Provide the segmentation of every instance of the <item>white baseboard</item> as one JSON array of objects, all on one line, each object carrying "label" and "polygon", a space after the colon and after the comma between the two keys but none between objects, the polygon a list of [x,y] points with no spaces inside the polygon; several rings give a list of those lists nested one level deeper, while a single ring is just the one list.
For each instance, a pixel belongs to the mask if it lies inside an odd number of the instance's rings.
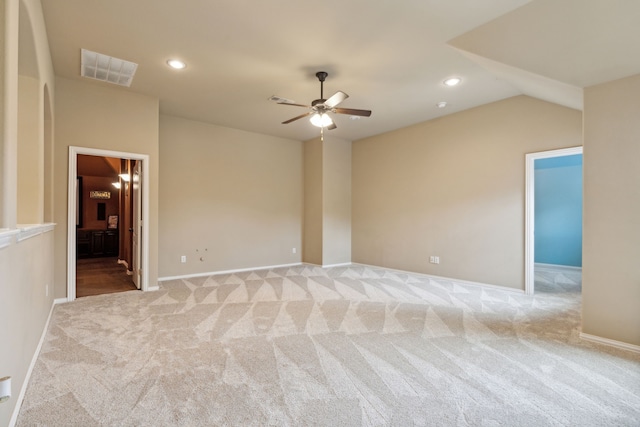
[{"label": "white baseboard", "polygon": [[640,353],[640,346],[609,339],[584,333],[580,333],[579,337],[584,340],[613,347],[629,351],[636,353]]},{"label": "white baseboard", "polygon": [[365,264],[359,263],[353,263],[350,265],[358,265],[366,267],[375,268],[382,268],[388,270],[406,274],[411,274],[428,278],[436,280],[445,280],[467,285],[476,286],[498,290],[502,291],[506,291],[525,294],[523,289],[518,289],[497,285],[471,281],[460,279],[434,275],[410,271],[402,270],[386,267]]},{"label": "white baseboard", "polygon": [[157,285],[153,286],[149,286],[147,289],[147,292],[153,291],[157,291],[161,288]]},{"label": "white baseboard", "polygon": [[351,266],[352,264],[351,262],[348,262],[344,263],[340,263],[334,264],[322,265],[323,268],[329,268],[340,267]]},{"label": "white baseboard", "polygon": [[544,263],[534,263],[534,268],[548,269],[555,270],[569,270],[575,272],[580,272],[582,271],[582,267],[580,267],[564,265],[548,264]]},{"label": "white baseboard", "polygon": [[129,267],[128,264],[126,260],[119,259],[118,258],[117,263],[123,265],[127,268],[128,271]]},{"label": "white baseboard", "polygon": [[186,279],[190,278],[208,276],[212,276],[226,274],[231,274],[241,272],[262,270],[291,267],[298,266],[304,264],[300,262],[297,263],[285,264],[268,266],[264,266],[245,268],[229,270],[225,270],[208,272],[198,273],[183,275],[163,277],[158,278],[158,282],[173,280]]},{"label": "white baseboard", "polygon": [[25,379],[20,390],[14,410],[9,423],[9,427],[14,427],[16,423],[26,392],[29,382],[31,376],[36,363],[48,330],[49,325],[55,305],[62,303],[67,302],[67,298],[60,298],[53,301],[46,321],[38,344],[36,348],[26,374]]}]

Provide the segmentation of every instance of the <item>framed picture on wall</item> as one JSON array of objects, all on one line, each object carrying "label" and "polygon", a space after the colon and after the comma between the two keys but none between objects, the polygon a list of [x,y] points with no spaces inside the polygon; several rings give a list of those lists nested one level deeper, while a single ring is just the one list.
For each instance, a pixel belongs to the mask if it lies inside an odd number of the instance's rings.
[{"label": "framed picture on wall", "polygon": [[116,215],[110,215],[108,218],[108,229],[117,229],[118,227],[118,216]]}]

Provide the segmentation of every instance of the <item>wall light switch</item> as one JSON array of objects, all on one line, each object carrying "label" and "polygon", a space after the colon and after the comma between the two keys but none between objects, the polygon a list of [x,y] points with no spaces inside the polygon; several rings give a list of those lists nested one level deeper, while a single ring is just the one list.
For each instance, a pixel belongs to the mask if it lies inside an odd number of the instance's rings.
[{"label": "wall light switch", "polygon": [[297,248],[293,247],[295,248],[292,248],[292,253],[295,254],[297,253]]},{"label": "wall light switch", "polygon": [[187,257],[183,255],[182,257],[181,255],[181,263],[186,263],[187,259]]}]

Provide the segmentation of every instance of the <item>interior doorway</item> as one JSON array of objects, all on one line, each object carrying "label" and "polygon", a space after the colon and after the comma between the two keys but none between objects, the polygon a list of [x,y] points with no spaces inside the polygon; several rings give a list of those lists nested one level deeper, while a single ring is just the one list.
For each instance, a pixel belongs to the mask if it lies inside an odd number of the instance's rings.
[{"label": "interior doorway", "polygon": [[[132,236],[134,211],[132,205],[134,166],[141,161],[125,159],[77,154],[78,207],[76,211],[76,297],[81,297],[128,291],[139,289],[134,282],[132,248]],[[139,193],[137,185],[134,192]]]},{"label": "interior doorway", "polygon": [[[544,159],[551,159],[577,155],[582,155],[583,151],[582,147],[571,148],[526,154],[526,177],[525,228],[525,293],[529,295],[533,294],[535,289],[536,271],[536,206],[535,202],[536,188],[536,161]],[[554,266],[549,263],[547,272],[541,271],[541,273],[554,274],[562,274],[562,268],[551,268]]]},{"label": "interior doorway", "polygon": [[[119,281],[131,283],[130,289],[148,290],[148,233],[143,233],[143,227],[148,221],[148,155],[112,151],[78,147],[69,147],[69,158],[67,274],[67,301],[74,301],[78,295],[77,288],[78,280],[83,281],[82,274],[103,274],[102,281]],[[101,189],[94,190],[96,200],[91,199],[92,209],[83,209],[81,193],[85,185],[78,172],[79,160],[83,161],[83,156],[91,156],[97,159],[109,159],[113,162],[123,162],[111,168],[119,170],[124,168],[129,181],[124,181],[124,177],[118,180],[121,186],[126,185],[132,200],[136,200],[136,207],[131,203],[129,207],[131,215],[123,215],[113,207],[119,203],[112,203],[111,207],[107,207],[107,193],[112,193],[104,189],[112,186],[111,177],[103,180]],[[82,271],[77,270],[77,262],[81,259],[85,260]],[[130,273],[127,279],[117,275],[118,271]],[[133,235],[137,234],[135,250],[133,246]],[[124,192],[114,191],[120,197],[124,196]],[[87,217],[86,212],[91,212]]]}]

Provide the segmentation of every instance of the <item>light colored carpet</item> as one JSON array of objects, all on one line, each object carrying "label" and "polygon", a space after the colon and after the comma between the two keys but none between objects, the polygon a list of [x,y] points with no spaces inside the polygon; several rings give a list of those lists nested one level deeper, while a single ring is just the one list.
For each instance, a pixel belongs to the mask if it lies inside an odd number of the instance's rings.
[{"label": "light colored carpet", "polygon": [[[640,355],[584,342],[578,339],[580,316],[579,282],[558,275],[560,286],[530,298],[521,293],[484,288],[382,269],[359,266],[326,269],[310,266],[295,267],[164,282],[158,292],[143,293],[135,291],[85,298],[55,307],[46,339],[36,364],[18,420],[18,426],[170,426],[381,426],[638,426],[640,422]],[[541,287],[553,288],[553,276],[541,277]]]}]

